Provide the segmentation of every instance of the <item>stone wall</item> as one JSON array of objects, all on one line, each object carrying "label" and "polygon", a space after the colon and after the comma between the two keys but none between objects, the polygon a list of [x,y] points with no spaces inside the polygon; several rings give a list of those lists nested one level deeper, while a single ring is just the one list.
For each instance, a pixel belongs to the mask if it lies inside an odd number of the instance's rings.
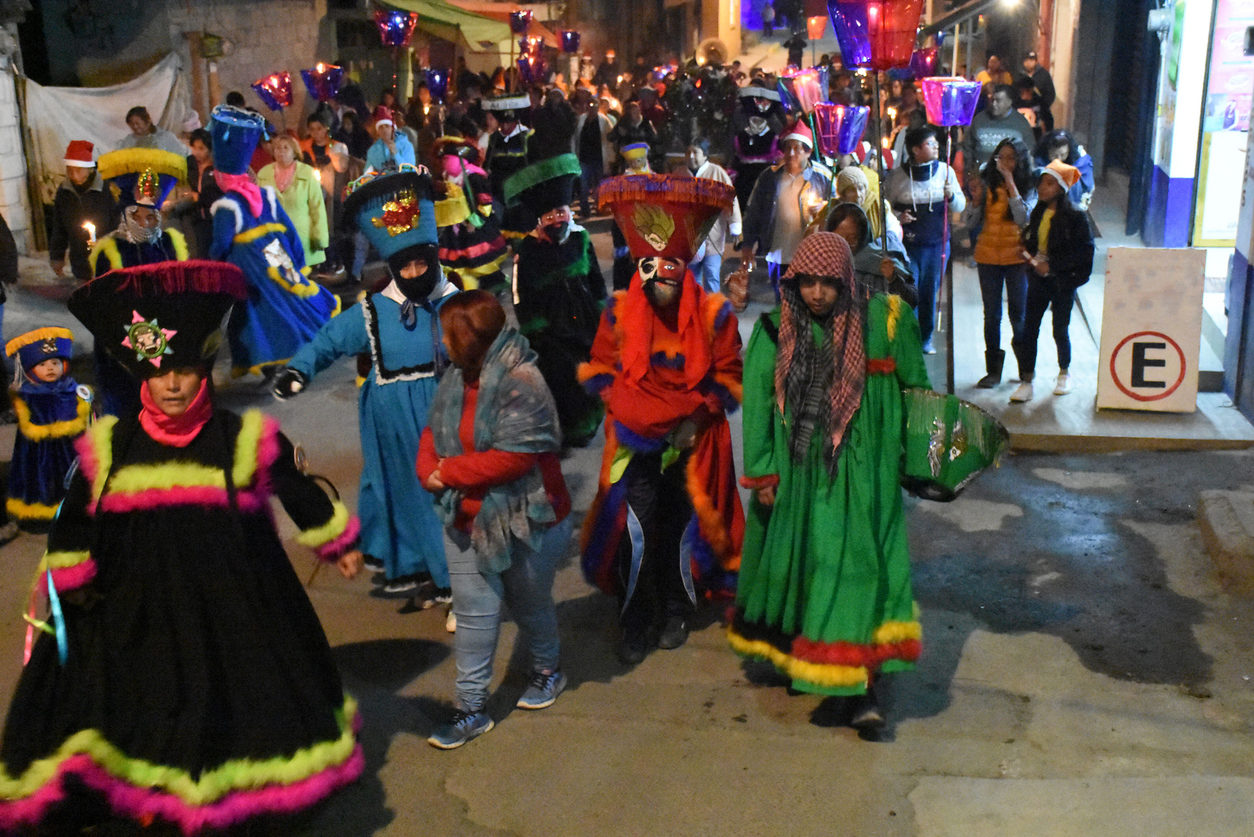
[{"label": "stone wall", "polygon": [[27,170],[23,149],[15,84],[14,57],[17,53],[16,26],[0,27],[0,209],[14,236],[19,252],[28,252],[32,245],[30,204],[27,189]]}]

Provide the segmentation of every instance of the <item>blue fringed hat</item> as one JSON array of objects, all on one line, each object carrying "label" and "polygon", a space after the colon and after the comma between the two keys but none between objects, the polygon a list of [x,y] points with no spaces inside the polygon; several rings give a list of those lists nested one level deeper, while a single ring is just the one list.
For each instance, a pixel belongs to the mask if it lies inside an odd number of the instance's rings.
[{"label": "blue fringed hat", "polygon": [[23,370],[28,371],[41,362],[51,359],[61,359],[67,361],[72,357],[73,335],[69,329],[61,327],[43,327],[25,333],[8,341],[5,347],[6,356],[16,356]]},{"label": "blue fringed hat", "polygon": [[263,117],[253,112],[227,105],[219,105],[212,111],[210,123],[212,142],[212,153],[215,169],[226,174],[242,174],[247,172],[254,152],[266,129],[266,123]]},{"label": "blue fringed hat", "polygon": [[394,276],[415,257],[419,248],[434,246],[437,242],[437,228],[432,181],[429,172],[404,163],[399,171],[388,173],[369,173],[350,184],[344,206],[345,211],[375,248],[387,261]]},{"label": "blue fringed hat", "polygon": [[159,209],[175,186],[187,178],[186,158],[179,154],[155,148],[128,148],[102,154],[98,162],[98,173],[108,184],[115,200],[123,207],[137,204]]}]

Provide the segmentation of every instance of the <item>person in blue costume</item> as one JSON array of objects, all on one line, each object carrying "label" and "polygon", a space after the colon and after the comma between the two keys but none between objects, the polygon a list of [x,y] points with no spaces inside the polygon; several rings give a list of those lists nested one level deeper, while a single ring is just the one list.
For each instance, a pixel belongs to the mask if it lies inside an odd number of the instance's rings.
[{"label": "person in blue costume", "polygon": [[234,376],[258,373],[285,363],[340,310],[339,298],[308,278],[303,247],[292,223],[271,187],[259,188],[247,175],[249,161],[265,127],[261,116],[232,106],[219,106],[213,110],[211,126],[215,179],[225,194],[210,207],[214,227],[210,258],[229,262],[241,268],[249,285],[248,297],[233,313],[228,331]]},{"label": "person in blue costume", "polygon": [[359,393],[359,418],[363,461],[358,503],[366,565],[382,572],[383,582],[371,595],[388,598],[413,598],[420,608],[451,601],[442,525],[414,472],[420,441],[440,375],[448,363],[442,347],[438,316],[439,304],[456,290],[442,275],[437,256],[437,229],[431,179],[427,171],[404,165],[396,174],[370,173],[351,184],[344,209],[387,262],[393,279],[386,287],[332,319],[276,374],[272,392],[281,401],[299,394],[315,376],[341,357],[368,353],[372,364]]},{"label": "person in blue costume", "polygon": [[[111,152],[101,156],[97,167],[121,213],[121,220],[117,229],[101,236],[87,256],[93,278],[118,269],[172,261],[187,261],[189,255],[186,240],[179,230],[162,228],[160,210],[176,184],[186,179],[186,160],[183,156],[159,149],[138,147]],[[104,413],[120,417],[137,415],[141,408],[139,383],[108,353],[98,346],[93,346],[93,367]]]},{"label": "person in blue costume", "polygon": [[86,429],[90,412],[90,390],[80,387],[68,371],[73,337],[69,330],[61,327],[43,327],[15,337],[5,345],[6,355],[16,358],[12,402],[18,421],[8,481],[7,512],[23,528],[42,532],[51,521],[64,495],[66,478],[75,460],[74,441]]}]

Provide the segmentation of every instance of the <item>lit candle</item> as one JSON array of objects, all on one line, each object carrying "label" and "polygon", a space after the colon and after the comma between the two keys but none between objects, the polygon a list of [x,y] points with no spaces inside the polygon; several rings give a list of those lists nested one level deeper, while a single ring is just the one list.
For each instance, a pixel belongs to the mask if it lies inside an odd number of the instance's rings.
[{"label": "lit candle", "polygon": [[88,240],[87,242],[89,246],[94,246],[96,242],[96,236],[95,225],[89,221],[83,223],[82,228],[87,232]]}]

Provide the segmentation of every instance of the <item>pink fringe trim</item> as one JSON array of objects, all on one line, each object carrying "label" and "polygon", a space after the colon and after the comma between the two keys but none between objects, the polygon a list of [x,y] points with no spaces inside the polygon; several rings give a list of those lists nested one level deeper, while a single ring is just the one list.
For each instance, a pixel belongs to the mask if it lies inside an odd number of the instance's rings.
[{"label": "pink fringe trim", "polygon": [[[97,568],[94,560],[88,559],[75,565],[52,570],[53,583],[59,593],[80,588],[92,581],[97,573]],[[40,573],[38,582],[41,595],[47,596],[48,592],[47,573]]]},{"label": "pink fringe trim", "polygon": [[351,756],[344,762],[289,785],[268,785],[257,789],[232,792],[213,803],[202,806],[190,805],[175,795],[132,785],[110,774],[85,754],[74,755],[62,763],[55,778],[30,797],[0,806],[0,827],[9,828],[38,822],[47,810],[64,797],[63,780],[66,775],[75,774],[89,787],[105,796],[114,812],[141,821],[153,816],[174,823],[188,836],[206,829],[222,829],[263,814],[290,814],[312,806],[334,791],[355,781],[364,770],[364,755],[361,745],[357,743]]},{"label": "pink fringe trim", "polygon": [[83,433],[74,442],[74,447],[79,456],[79,466],[89,483],[94,483],[99,470],[100,463],[89,434]]},{"label": "pink fringe trim", "polygon": [[[214,507],[227,507],[229,503],[226,489],[207,486],[180,486],[167,489],[154,489],[125,493],[106,493],[100,505],[101,512],[122,513],[172,506],[195,505]],[[256,512],[267,506],[266,496],[255,491],[241,490],[235,494],[240,510],[249,513]]]},{"label": "pink fringe trim", "polygon": [[360,533],[360,522],[358,516],[352,515],[349,520],[343,532],[332,540],[315,549],[316,556],[323,561],[332,562],[337,560],[357,545]]},{"label": "pink fringe trim", "polygon": [[257,463],[254,478],[254,484],[258,490],[267,495],[271,494],[270,468],[277,459],[280,449],[278,438],[280,433],[280,423],[271,416],[265,415],[263,419],[263,426],[257,452]]}]

